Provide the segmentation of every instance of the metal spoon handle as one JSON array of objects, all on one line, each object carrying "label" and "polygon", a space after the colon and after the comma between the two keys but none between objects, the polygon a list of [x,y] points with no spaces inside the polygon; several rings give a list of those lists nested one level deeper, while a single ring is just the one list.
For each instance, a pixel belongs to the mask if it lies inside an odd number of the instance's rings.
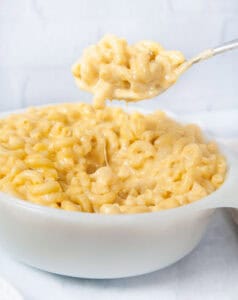
[{"label": "metal spoon handle", "polygon": [[217,47],[208,49],[200,53],[196,56],[190,59],[181,65],[178,69],[178,73],[179,75],[183,73],[193,65],[200,62],[208,59],[218,54],[224,53],[224,52],[236,49],[237,47],[238,49],[238,39],[236,39],[231,41],[230,41],[218,46]]},{"label": "metal spoon handle", "polygon": [[227,42],[214,48],[213,49],[213,55],[215,55],[228,51],[238,48],[238,39],[234,39],[234,40]]}]

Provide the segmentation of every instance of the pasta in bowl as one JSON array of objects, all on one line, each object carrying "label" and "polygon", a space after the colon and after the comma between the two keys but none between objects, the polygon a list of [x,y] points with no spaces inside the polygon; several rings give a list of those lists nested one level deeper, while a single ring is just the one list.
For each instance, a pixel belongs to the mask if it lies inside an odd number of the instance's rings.
[{"label": "pasta in bowl", "polygon": [[132,276],[147,273],[167,266],[189,253],[199,242],[216,207],[238,207],[233,198],[235,182],[238,176],[237,161],[231,153],[225,151],[226,159],[215,144],[204,138],[199,128],[194,125],[184,125],[172,119],[163,112],[155,112],[147,114],[137,112],[129,113],[119,108],[103,107],[106,99],[123,99],[133,101],[152,97],[166,89],[175,82],[183,69],[184,58],[180,52],[166,51],[158,44],[151,42],[141,42],[134,46],[128,46],[125,41],[112,37],[107,37],[98,44],[85,51],[84,59],[74,66],[73,73],[78,86],[94,93],[94,106],[81,103],[77,104],[63,104],[41,108],[34,108],[27,111],[11,115],[0,120],[0,243],[15,257],[22,262],[47,271],[65,275],[90,278],[114,278]]},{"label": "pasta in bowl", "polygon": [[[63,209],[55,209],[53,204],[48,206],[50,202],[38,206],[42,198],[27,201],[17,198],[10,184],[6,193],[0,192],[0,243],[7,251],[11,255],[21,262],[51,272],[70,276],[90,278],[113,278],[133,276],[146,273],[163,268],[182,258],[196,246],[202,237],[216,207],[238,207],[234,197],[238,172],[237,168],[238,162],[230,152],[222,148],[222,153],[226,155],[227,169],[224,182],[218,189],[202,199],[173,209],[164,209],[147,213],[127,214],[123,213],[119,214],[104,213],[74,212]],[[48,120],[52,119],[51,109],[37,108],[38,113],[49,113]],[[37,137],[36,131],[32,130],[30,123],[25,120],[23,122],[30,132]],[[187,130],[195,132],[198,139],[201,134],[196,127],[192,129],[188,125]],[[0,163],[3,168],[9,167],[6,156]],[[173,123],[166,115],[159,113],[161,118]],[[22,122],[22,117],[26,114],[17,112],[18,120]],[[92,114],[92,109],[82,104],[88,113]],[[7,151],[18,151],[18,156],[23,157],[18,148]],[[6,155],[6,148],[1,149],[1,155]],[[89,175],[93,175],[91,165],[88,171]],[[52,177],[55,171],[46,170]],[[48,130],[48,126],[44,126],[43,135]],[[43,174],[42,165],[37,167]],[[62,120],[62,115],[57,114],[57,118]],[[217,152],[213,145],[210,150]],[[47,153],[42,146],[42,154]],[[59,107],[68,109],[69,105]],[[64,148],[65,142],[58,151]],[[164,149],[165,153],[160,155],[165,155],[168,149]],[[223,155],[217,154],[223,160]],[[47,138],[43,140],[47,145]],[[150,173],[143,177],[150,177]],[[36,142],[33,146],[39,147]],[[83,143],[87,146],[85,139]],[[36,180],[33,175],[32,180]]]},{"label": "pasta in bowl", "polygon": [[56,208],[74,211],[109,214],[136,213],[152,212],[182,206],[198,200],[215,191],[223,183],[226,173],[226,162],[215,143],[207,142],[198,127],[194,125],[183,125],[170,118],[164,113],[159,111],[149,114],[143,114],[138,112],[128,113],[119,108],[109,107],[97,109],[90,105],[81,103],[77,104],[63,104],[41,108],[33,108],[19,114],[12,115],[0,121],[0,190],[14,195],[19,198],[39,204]]}]

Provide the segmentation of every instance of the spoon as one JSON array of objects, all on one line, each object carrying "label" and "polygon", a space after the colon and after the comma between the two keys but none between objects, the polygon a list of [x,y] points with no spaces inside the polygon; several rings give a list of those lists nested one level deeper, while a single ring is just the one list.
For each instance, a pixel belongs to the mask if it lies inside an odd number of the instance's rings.
[{"label": "spoon", "polygon": [[235,39],[228,42],[222,44],[214,48],[211,48],[204,51],[182,64],[178,69],[178,75],[180,75],[193,65],[202,61],[210,58],[216,55],[238,48],[238,39]]}]

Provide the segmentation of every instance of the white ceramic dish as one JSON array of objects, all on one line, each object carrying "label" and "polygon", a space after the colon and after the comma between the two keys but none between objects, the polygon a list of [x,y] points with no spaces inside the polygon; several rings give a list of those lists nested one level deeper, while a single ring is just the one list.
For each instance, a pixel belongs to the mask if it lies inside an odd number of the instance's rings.
[{"label": "white ceramic dish", "polygon": [[89,278],[115,278],[139,275],[163,268],[177,261],[191,251],[200,241],[216,207],[238,207],[238,201],[234,198],[237,193],[238,161],[233,154],[224,149],[221,149],[227,158],[229,168],[226,180],[220,189],[200,201],[181,207],[159,212],[131,215],[105,215],[64,211],[32,204],[15,198],[6,194],[0,193],[0,244],[13,256],[18,260],[40,269],[55,273],[71,276]]}]

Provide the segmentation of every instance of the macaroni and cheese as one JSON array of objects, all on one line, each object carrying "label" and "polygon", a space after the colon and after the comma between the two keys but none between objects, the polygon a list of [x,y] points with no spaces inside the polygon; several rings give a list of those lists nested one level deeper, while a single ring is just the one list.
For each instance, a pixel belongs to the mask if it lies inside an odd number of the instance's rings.
[{"label": "macaroni and cheese", "polygon": [[181,52],[177,51],[166,51],[160,44],[149,41],[141,41],[136,44],[131,46],[124,40],[112,35],[107,35],[96,45],[91,46],[85,50],[81,59],[73,67],[72,71],[78,85],[82,89],[94,93],[94,105],[97,107],[103,107],[106,99],[114,99],[130,101],[137,101],[142,99],[151,98],[159,94],[175,83],[179,75],[189,66],[184,64],[185,60]]},{"label": "macaroni and cheese", "polygon": [[33,108],[23,113],[10,116],[0,121],[0,190],[32,202],[48,206],[67,210],[111,214],[151,212],[181,206],[197,200],[213,192],[223,183],[226,172],[226,163],[224,158],[219,152],[215,144],[205,141],[198,127],[194,125],[181,125],[159,111],[148,115],[137,113],[128,114],[120,108],[104,107],[105,99],[123,99],[127,101],[134,101],[153,97],[166,89],[176,81],[178,76],[192,63],[185,62],[183,55],[177,51],[165,51],[158,43],[143,41],[129,47],[125,40],[112,36],[106,36],[96,45],[86,49],[80,62],[73,67],[73,73],[79,86],[83,89],[90,91],[94,94],[94,106],[83,104],[64,104],[43,108]]},{"label": "macaroni and cheese", "polygon": [[109,214],[152,212],[184,205],[197,200],[213,192],[223,183],[226,172],[226,162],[214,143],[205,141],[198,127],[194,125],[181,125],[159,111],[146,115],[137,112],[129,114],[119,108],[106,107],[102,110],[86,104],[62,104],[43,108],[33,108],[23,113],[15,114],[0,120],[0,190],[14,195],[25,200],[52,207],[68,210]]}]

